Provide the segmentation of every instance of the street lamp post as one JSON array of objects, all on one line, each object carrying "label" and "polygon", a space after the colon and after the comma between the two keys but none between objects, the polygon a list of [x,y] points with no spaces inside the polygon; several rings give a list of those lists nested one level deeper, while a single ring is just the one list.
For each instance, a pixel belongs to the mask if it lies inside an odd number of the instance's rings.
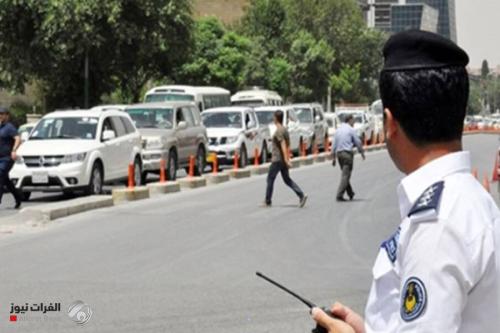
[{"label": "street lamp post", "polygon": [[89,59],[88,50],[86,47],[85,54],[84,73],[84,108],[87,109],[89,108]]}]

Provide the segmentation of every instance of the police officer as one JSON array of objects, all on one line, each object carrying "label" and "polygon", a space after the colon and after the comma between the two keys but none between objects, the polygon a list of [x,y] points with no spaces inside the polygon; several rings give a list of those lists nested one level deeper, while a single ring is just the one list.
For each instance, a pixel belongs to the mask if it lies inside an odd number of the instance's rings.
[{"label": "police officer", "polygon": [[283,111],[279,110],[275,112],[273,117],[276,130],[272,138],[272,156],[271,165],[268,174],[265,201],[263,205],[265,207],[271,207],[272,203],[272,196],[274,187],[274,183],[278,173],[281,173],[284,183],[295,192],[299,199],[299,207],[304,207],[308,197],[290,177],[289,173],[289,169],[291,166],[290,162],[289,149],[290,139],[288,131],[283,125],[283,119],[284,115]]},{"label": "police officer", "polygon": [[20,208],[21,204],[21,196],[12,183],[9,177],[9,173],[17,157],[16,153],[21,141],[16,128],[14,126],[9,120],[10,116],[9,110],[0,106],[0,203],[3,196],[4,186],[12,193],[16,201],[15,206],[16,209]]},{"label": "police officer", "polygon": [[338,159],[342,174],[341,175],[341,181],[337,192],[336,199],[338,201],[345,201],[344,194],[346,191],[351,201],[355,194],[350,183],[350,179],[353,168],[354,157],[353,150],[354,146],[356,146],[364,161],[365,156],[361,141],[353,127],[354,123],[354,119],[352,115],[347,115],[342,125],[337,130],[335,134],[333,146],[333,166],[336,166],[336,157]]},{"label": "police officer", "polygon": [[312,313],[315,320],[332,333],[361,332],[454,332],[465,333],[498,332],[500,325],[500,213],[492,198],[471,174],[471,161],[469,152],[462,151],[462,131],[469,93],[469,84],[467,71],[468,55],[452,42],[436,34],[414,30],[393,35],[386,44],[384,50],[385,63],[379,82],[380,92],[384,107],[384,126],[389,154],[397,167],[407,175],[397,188],[402,222],[392,236],[383,242],[372,271],[373,279],[364,319],[342,304],[335,304],[330,311],[341,319],[332,319],[316,307]]}]

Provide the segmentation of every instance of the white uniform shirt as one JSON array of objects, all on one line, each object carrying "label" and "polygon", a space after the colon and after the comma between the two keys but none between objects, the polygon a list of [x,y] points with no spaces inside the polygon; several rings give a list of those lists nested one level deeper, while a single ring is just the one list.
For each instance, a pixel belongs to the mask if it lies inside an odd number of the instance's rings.
[{"label": "white uniform shirt", "polygon": [[399,203],[402,223],[393,236],[383,243],[373,268],[373,281],[366,309],[366,332],[394,332],[485,333],[500,332],[500,213],[492,198],[471,174],[470,154],[466,151],[446,155],[427,164],[403,179],[398,188]]}]

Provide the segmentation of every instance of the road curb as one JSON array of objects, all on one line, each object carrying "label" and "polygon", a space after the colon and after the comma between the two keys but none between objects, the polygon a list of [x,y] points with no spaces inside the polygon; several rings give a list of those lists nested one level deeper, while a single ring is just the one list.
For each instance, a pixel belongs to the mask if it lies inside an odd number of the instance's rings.
[{"label": "road curb", "polygon": [[207,174],[204,176],[207,180],[208,184],[214,185],[219,184],[226,182],[227,182],[230,180],[230,176],[229,174],[225,172],[220,172],[222,173],[212,174]]},{"label": "road curb", "polygon": [[178,192],[181,190],[180,184],[178,182],[174,181],[170,181],[166,182],[159,182],[147,184],[146,186],[149,190],[150,191],[150,195],[159,194],[166,194]]},{"label": "road curb", "polygon": [[113,188],[112,195],[113,201],[115,205],[118,204],[133,201],[148,199],[150,196],[149,188],[145,186],[141,186],[141,187],[114,189]]},{"label": "road curb", "polygon": [[178,182],[180,185],[181,189],[194,189],[202,187],[205,187],[207,184],[207,179],[203,177],[186,177],[188,178],[179,179]]},{"label": "road curb", "polygon": [[296,169],[301,167],[301,163],[300,159],[294,158],[290,160],[291,166],[292,169]]},{"label": "road curb", "polygon": [[231,178],[236,179],[248,178],[251,177],[251,171],[249,167],[248,169],[244,169],[232,170],[229,171]]},{"label": "road curb", "polygon": [[249,169],[252,175],[262,175],[268,173],[270,166],[270,164],[269,163],[261,165],[249,167]]},{"label": "road curb", "polygon": [[46,204],[35,207],[30,207],[22,209],[18,214],[0,220],[0,226],[4,227],[11,226],[18,226],[22,225],[35,226],[39,224],[44,224],[52,221],[61,218],[92,210],[109,207],[113,206],[114,202],[112,196],[92,196],[86,197],[78,198],[62,202]]}]

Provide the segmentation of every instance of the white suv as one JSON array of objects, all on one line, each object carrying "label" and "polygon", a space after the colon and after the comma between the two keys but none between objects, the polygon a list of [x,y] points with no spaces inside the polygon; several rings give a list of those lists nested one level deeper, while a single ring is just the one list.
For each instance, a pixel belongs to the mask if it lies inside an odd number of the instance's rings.
[{"label": "white suv", "polygon": [[127,113],[114,109],[95,109],[89,110],[67,111],[58,111],[48,114],[41,119],[31,133],[29,139],[18,149],[18,158],[10,175],[17,188],[22,191],[25,199],[29,199],[31,192],[59,192],[70,193],[83,190],[87,194],[102,194],[103,183],[126,179],[128,174],[128,164],[133,163],[135,167],[134,179],[137,186],[141,184],[142,163],[141,158],[141,137]]},{"label": "white suv", "polygon": [[328,138],[328,125],[325,119],[322,106],[316,103],[306,103],[304,104],[293,104],[292,107],[294,108],[300,123],[301,128],[306,132],[310,139],[310,145],[307,151],[312,152],[315,143],[319,147],[325,148],[324,144]]},{"label": "white suv", "polygon": [[[260,125],[255,112],[252,108],[246,107],[226,107],[222,108],[209,109],[202,112],[202,121],[207,130],[209,142],[209,151],[216,154],[220,164],[232,164],[237,151],[239,158],[239,166],[243,168],[248,165],[250,159],[255,159],[255,150],[258,149],[261,164],[266,163],[269,155],[269,151],[270,132],[267,125]],[[211,162],[209,154],[209,162]]]}]

